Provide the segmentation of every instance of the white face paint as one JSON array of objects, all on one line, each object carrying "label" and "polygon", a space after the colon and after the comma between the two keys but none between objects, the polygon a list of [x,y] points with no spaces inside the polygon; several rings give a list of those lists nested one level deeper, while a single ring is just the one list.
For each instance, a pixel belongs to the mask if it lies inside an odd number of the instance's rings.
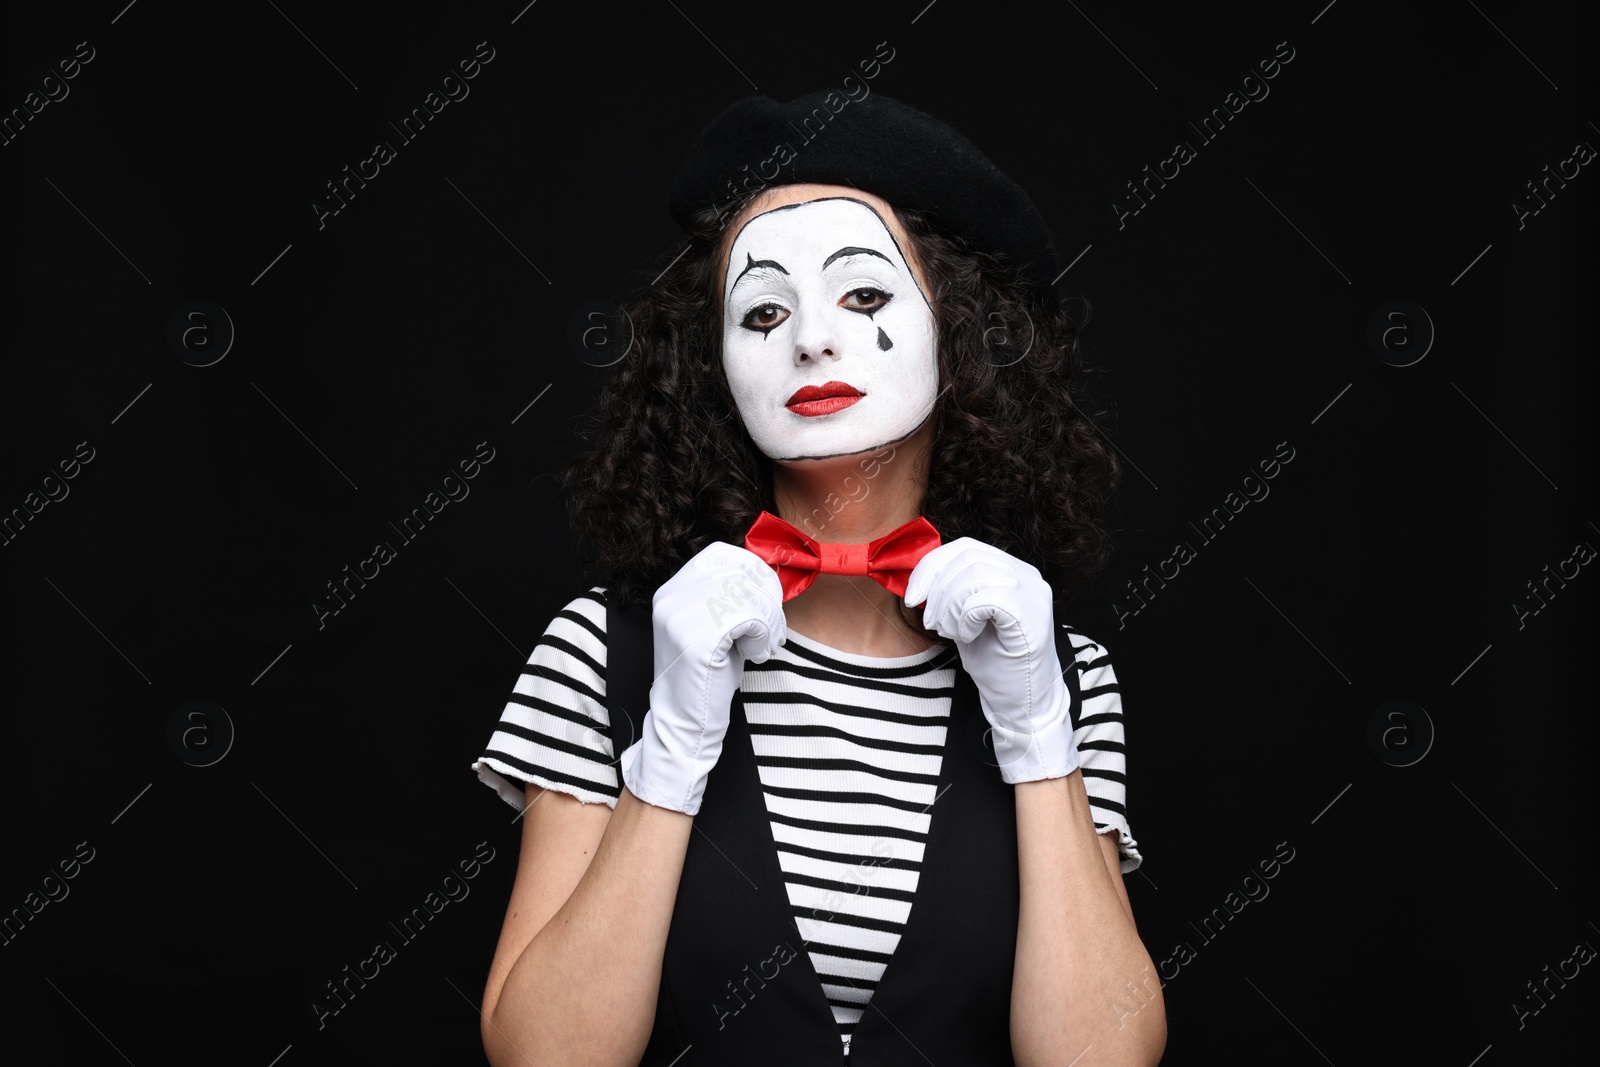
[{"label": "white face paint", "polygon": [[[773,209],[747,222],[732,244],[724,288],[723,364],[740,417],[757,447],[773,460],[814,459],[872,451],[913,434],[932,411],[937,391],[936,332],[933,311],[894,239],[877,213],[862,201],[834,196]],[[843,393],[835,399],[807,401],[808,392]]]}]

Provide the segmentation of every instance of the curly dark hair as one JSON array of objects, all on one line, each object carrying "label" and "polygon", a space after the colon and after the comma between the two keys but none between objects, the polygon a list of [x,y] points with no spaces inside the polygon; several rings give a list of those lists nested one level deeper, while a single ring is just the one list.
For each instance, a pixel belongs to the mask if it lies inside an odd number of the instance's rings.
[{"label": "curly dark hair", "polygon": [[[922,212],[895,208],[934,292],[940,389],[923,512],[947,541],[970,535],[1038,566],[1060,597],[1066,585],[1085,581],[1105,566],[1112,547],[1101,517],[1123,468],[1084,411],[1079,331],[1090,313],[1085,299],[1080,323],[1065,298],[1048,307],[1027,280],[1004,262],[941,230]],[[606,378],[587,420],[595,448],[564,463],[559,476],[569,493],[569,516],[587,566],[595,569],[609,593],[625,603],[642,603],[685,562],[713,539],[739,544],[761,509],[775,512],[771,462],[757,449],[737,413],[721,362],[722,311],[718,280],[727,225],[753,194],[693,218],[689,247],[627,307],[633,346]]]}]

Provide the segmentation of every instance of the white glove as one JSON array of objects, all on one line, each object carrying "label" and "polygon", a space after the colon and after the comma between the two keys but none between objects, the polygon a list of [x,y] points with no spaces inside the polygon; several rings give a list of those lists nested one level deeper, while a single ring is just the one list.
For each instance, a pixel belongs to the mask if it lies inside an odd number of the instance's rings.
[{"label": "white glove", "polygon": [[654,805],[694,816],[700,808],[708,775],[718,760],[730,719],[731,701],[741,679],[745,659],[763,663],[785,642],[786,632],[782,587],[772,567],[746,548],[715,541],[689,560],[653,597],[654,676],[640,738],[623,753],[621,765],[624,782],[636,797]]},{"label": "white glove", "polygon": [[1071,693],[1063,677],[1055,646],[1051,588],[1035,567],[999,549],[964,536],[928,552],[911,572],[904,599],[909,607],[927,601],[922,612],[925,626],[956,642],[963,666],[976,682],[984,715],[989,720],[1002,778],[1010,784],[1066,776],[1080,767],[1072,720]]}]

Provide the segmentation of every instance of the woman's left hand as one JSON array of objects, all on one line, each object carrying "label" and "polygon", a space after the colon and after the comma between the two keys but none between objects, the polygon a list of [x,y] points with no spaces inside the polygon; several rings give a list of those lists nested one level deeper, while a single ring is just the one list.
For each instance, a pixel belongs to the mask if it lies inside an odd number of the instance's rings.
[{"label": "woman's left hand", "polygon": [[965,536],[928,552],[911,572],[904,599],[908,606],[923,604],[924,625],[956,643],[965,669],[975,680],[984,714],[990,723],[1002,778],[1012,784],[1069,775],[1080,766],[1074,737],[1070,691],[1064,680],[1055,645],[1051,588],[1035,567],[997,548]]}]

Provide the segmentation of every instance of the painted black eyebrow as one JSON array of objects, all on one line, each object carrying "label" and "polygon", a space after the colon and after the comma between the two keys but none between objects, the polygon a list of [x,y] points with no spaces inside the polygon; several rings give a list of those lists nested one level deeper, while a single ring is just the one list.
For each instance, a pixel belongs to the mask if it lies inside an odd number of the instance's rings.
[{"label": "painted black eyebrow", "polygon": [[[856,197],[846,196],[830,196],[784,205],[759,214],[745,221],[735,236],[735,243],[745,230],[759,218],[767,214],[785,211],[828,200],[843,200],[859,204],[871,212],[887,230],[887,225],[881,213],[871,205]],[[929,298],[920,281],[912,277],[919,294],[926,304]],[[904,259],[905,253],[891,231],[890,236],[891,242]]]},{"label": "painted black eyebrow", "polygon": [[822,264],[823,269],[836,260],[843,257],[860,254],[867,254],[876,256],[886,262],[890,262],[886,256],[872,249],[859,247],[846,247],[838,250],[828,257]]},{"label": "painted black eyebrow", "polygon": [[768,267],[773,268],[786,275],[789,273],[778,261],[768,260],[755,261],[747,251],[747,265],[735,279],[735,285],[746,272],[759,267]]}]

